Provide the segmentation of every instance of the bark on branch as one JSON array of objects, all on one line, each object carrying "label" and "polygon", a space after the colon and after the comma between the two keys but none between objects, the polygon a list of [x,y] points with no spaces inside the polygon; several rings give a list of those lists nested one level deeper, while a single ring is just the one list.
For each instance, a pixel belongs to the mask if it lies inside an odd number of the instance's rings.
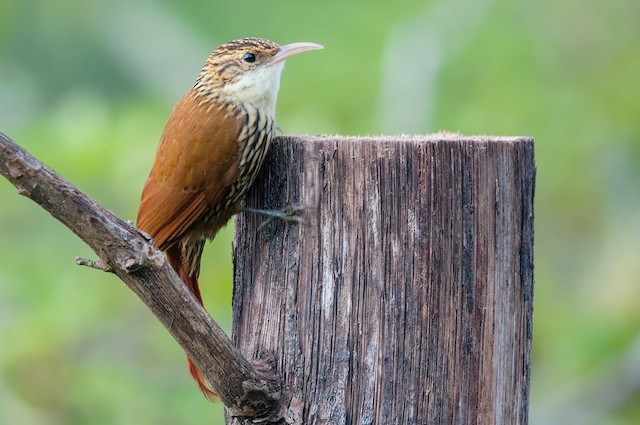
[{"label": "bark on branch", "polygon": [[32,199],[77,235],[96,252],[102,264],[95,263],[85,264],[113,272],[140,298],[165,327],[201,370],[232,416],[241,417],[248,421],[276,421],[282,416],[280,387],[275,375],[262,366],[259,370],[246,359],[185,287],[157,249],[150,238],[94,201],[0,132],[0,173],[16,187],[19,193]]}]

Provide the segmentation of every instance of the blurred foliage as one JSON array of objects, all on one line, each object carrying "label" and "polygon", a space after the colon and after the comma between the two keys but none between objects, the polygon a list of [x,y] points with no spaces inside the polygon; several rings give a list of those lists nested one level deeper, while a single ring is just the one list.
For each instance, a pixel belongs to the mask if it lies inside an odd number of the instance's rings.
[{"label": "blurred foliage", "polygon": [[[367,134],[450,130],[468,134],[534,135],[538,170],[536,201],[536,279],[531,424],[633,424],[640,422],[640,86],[640,1],[626,0],[608,2],[569,0],[530,2],[483,0],[271,2],[242,0],[232,2],[147,0],[0,0],[0,129],[122,218],[134,220],[139,198],[162,128],[174,102],[192,83],[208,52],[223,41],[242,36],[262,36],[279,42],[312,41],[324,44],[327,50],[291,59],[283,76],[278,108],[279,125],[288,133]],[[92,257],[92,253],[67,230],[2,180],[0,193],[0,423],[41,424],[127,424],[222,423],[222,406],[210,406],[190,383],[179,347],[134,296],[113,276],[73,265],[75,255]],[[203,275],[205,303],[215,319],[230,329],[231,225],[205,251]]]}]

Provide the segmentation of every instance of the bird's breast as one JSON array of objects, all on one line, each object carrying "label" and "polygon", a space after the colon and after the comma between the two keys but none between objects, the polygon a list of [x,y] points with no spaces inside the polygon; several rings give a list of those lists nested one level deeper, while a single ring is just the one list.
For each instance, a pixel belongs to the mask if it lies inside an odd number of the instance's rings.
[{"label": "bird's breast", "polygon": [[267,111],[251,108],[243,107],[243,122],[238,139],[238,174],[236,179],[229,188],[225,201],[221,204],[219,208],[226,209],[233,205],[237,204],[241,200],[255,179],[264,161],[273,136],[275,125],[275,121],[272,114]]}]

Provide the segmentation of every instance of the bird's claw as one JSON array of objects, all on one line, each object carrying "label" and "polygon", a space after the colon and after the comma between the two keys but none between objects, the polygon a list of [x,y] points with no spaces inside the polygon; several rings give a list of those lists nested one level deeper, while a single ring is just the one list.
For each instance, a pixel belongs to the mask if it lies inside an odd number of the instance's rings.
[{"label": "bird's claw", "polygon": [[299,214],[304,211],[304,207],[295,205],[296,206],[289,206],[281,210],[270,210],[247,208],[243,208],[241,212],[246,212],[258,214],[266,216],[266,219],[262,222],[258,228],[259,232],[275,220],[280,220],[288,222],[304,223],[304,219]]}]

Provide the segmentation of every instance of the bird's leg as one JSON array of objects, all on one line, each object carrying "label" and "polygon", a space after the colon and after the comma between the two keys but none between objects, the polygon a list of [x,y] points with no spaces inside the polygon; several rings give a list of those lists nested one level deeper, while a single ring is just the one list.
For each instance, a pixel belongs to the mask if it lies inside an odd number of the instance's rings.
[{"label": "bird's leg", "polygon": [[304,219],[299,214],[305,209],[301,206],[289,206],[281,210],[270,210],[242,207],[239,212],[259,214],[265,216],[266,218],[259,226],[258,230],[261,230],[275,220],[280,220],[288,222],[294,222],[303,223]]}]

